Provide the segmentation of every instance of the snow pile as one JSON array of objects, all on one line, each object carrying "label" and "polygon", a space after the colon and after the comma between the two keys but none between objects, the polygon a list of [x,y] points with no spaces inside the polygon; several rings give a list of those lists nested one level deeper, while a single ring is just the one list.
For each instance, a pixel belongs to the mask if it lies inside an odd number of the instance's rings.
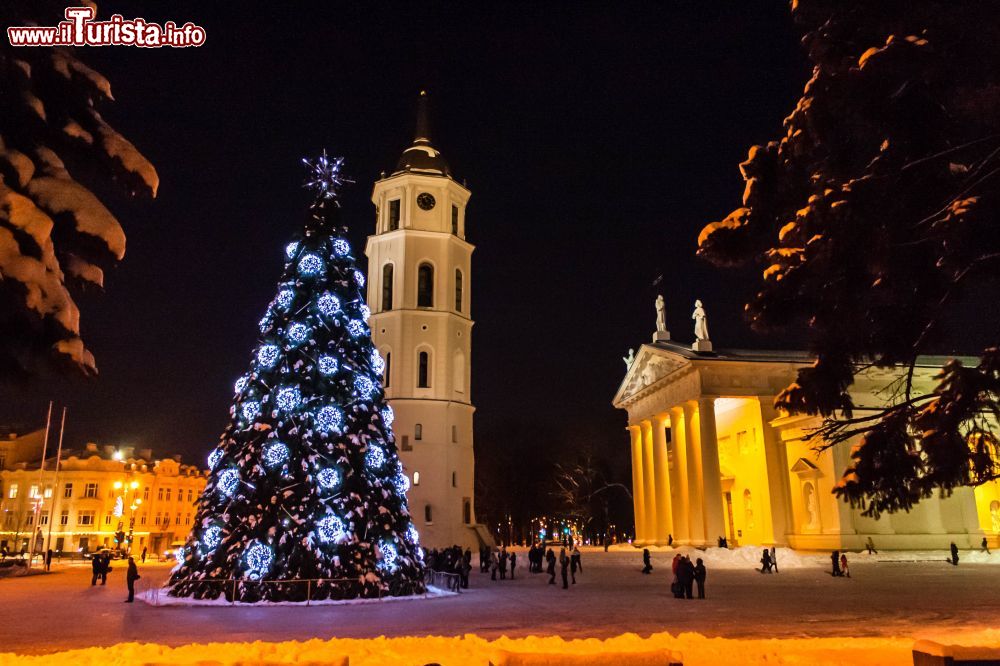
[{"label": "snow pile", "polygon": [[[409,637],[399,638],[310,640],[306,641],[196,644],[173,648],[156,644],[125,643],[105,648],[90,648],[37,656],[0,655],[0,662],[7,666],[39,666],[53,664],[73,664],[77,666],[105,666],[109,664],[165,663],[185,665],[213,662],[221,664],[254,663],[328,663],[345,656],[349,657],[351,666],[412,666],[416,664],[437,663],[443,666],[484,666],[501,651],[582,655],[587,654],[645,652],[656,650],[670,650],[682,653],[685,666],[704,666],[731,663],[765,666],[776,664],[809,664],[813,666],[832,666],[844,664],[879,664],[883,666],[910,666],[915,637],[882,638],[734,639],[709,638],[695,633],[670,634],[658,633],[645,638],[629,633],[606,639],[566,640],[556,636],[489,640],[473,635],[457,637]],[[944,642],[986,646],[1000,646],[1000,630],[991,629],[958,636],[950,634]]]},{"label": "snow pile", "polygon": [[[868,554],[866,550],[856,554],[853,557],[860,561],[871,562],[937,562],[950,561],[950,552],[939,550],[922,550],[920,551],[879,551],[873,554]],[[959,550],[959,564],[1000,564],[1000,551],[993,551],[989,553],[981,550],[970,551]]]},{"label": "snow pile", "polygon": [[[649,546],[650,553],[667,554],[671,560],[674,554],[687,555],[693,562],[700,557],[708,568],[736,569],[760,568],[760,562],[764,548],[760,546],[746,546],[729,549],[712,547],[702,550],[688,546],[671,547],[667,546]],[[821,555],[805,555],[788,548],[783,547],[775,549],[779,570],[784,567],[790,569],[824,566],[828,559]],[[612,550],[629,552],[641,554],[642,549],[626,544],[617,544],[609,548]],[[662,558],[656,556],[653,563],[662,562]]]}]

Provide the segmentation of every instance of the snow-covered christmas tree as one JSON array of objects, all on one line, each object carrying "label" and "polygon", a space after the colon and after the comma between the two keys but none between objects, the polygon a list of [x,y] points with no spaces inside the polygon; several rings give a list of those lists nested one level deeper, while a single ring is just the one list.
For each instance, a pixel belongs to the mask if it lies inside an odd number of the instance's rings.
[{"label": "snow-covered christmas tree", "polygon": [[405,498],[410,483],[399,461],[391,428],[394,413],[384,400],[381,378],[385,363],[373,345],[367,323],[369,311],[362,293],[366,276],[357,267],[339,217],[338,189],[343,183],[342,158],[330,159],[324,154],[314,162],[304,161],[311,171],[307,185],[317,193],[302,232],[285,247],[286,265],[275,296],[259,325],[260,338],[247,373],[237,380],[230,422],[209,458],[211,474],[200,502],[194,527],[168,585],[170,595],[203,599],[235,596],[240,602],[293,601],[416,594],[424,591],[422,557]]}]

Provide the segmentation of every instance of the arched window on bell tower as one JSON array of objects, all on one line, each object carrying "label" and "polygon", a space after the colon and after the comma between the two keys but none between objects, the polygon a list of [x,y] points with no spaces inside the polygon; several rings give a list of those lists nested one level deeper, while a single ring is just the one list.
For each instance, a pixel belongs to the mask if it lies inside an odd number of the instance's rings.
[{"label": "arched window on bell tower", "polygon": [[393,309],[393,292],[394,264],[388,263],[383,266],[382,273],[382,288],[381,311],[388,311]]},{"label": "arched window on bell tower", "polygon": [[434,273],[434,267],[427,263],[422,263],[418,269],[417,302],[417,307],[433,307]]},{"label": "arched window on bell tower", "polygon": [[418,355],[418,388],[430,388],[429,363],[429,353],[425,351],[420,351]]},{"label": "arched window on bell tower", "polygon": [[455,269],[455,310],[461,313],[463,310],[463,275],[461,269]]}]

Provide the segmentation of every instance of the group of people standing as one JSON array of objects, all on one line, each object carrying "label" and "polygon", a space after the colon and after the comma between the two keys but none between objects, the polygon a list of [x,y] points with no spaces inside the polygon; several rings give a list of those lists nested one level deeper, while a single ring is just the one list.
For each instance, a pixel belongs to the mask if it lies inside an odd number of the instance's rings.
[{"label": "group of people standing", "polygon": [[466,590],[469,586],[469,577],[472,567],[472,554],[470,549],[463,550],[458,544],[441,550],[435,549],[425,550],[425,562],[431,570],[442,572],[458,574],[460,587]]},{"label": "group of people standing", "polygon": [[[111,571],[111,556],[110,552],[105,551],[100,553],[96,553],[91,560],[92,568],[92,578],[91,585],[95,587],[99,578],[102,586],[106,585],[108,573]],[[128,563],[126,573],[126,583],[128,591],[128,597],[124,602],[133,604],[135,592],[135,582],[141,578],[136,564],[134,558],[130,555],[128,558]],[[143,552],[143,558],[145,555],[145,548]]]},{"label": "group of people standing", "polygon": [[670,588],[676,598],[693,599],[693,588],[696,584],[699,599],[705,599],[705,582],[707,574],[707,570],[702,559],[697,557],[696,563],[692,563],[690,558],[686,555],[676,554],[673,559],[672,564],[673,580]]}]

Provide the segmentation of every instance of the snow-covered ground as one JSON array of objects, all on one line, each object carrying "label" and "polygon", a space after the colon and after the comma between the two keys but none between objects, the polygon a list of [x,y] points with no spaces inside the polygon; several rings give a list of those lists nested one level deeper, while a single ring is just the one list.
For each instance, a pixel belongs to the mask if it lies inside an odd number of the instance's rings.
[{"label": "snow-covered ground", "polygon": [[[765,576],[755,571],[756,559],[739,551],[698,551],[708,564],[707,600],[675,600],[668,591],[671,553],[653,552],[653,574],[641,575],[641,550],[601,552],[585,548],[578,584],[567,590],[545,584],[548,576],[527,574],[521,566],[514,581],[495,582],[473,570],[472,589],[457,596],[400,603],[305,607],[156,607],[140,603],[124,605],[125,589],[121,567],[112,572],[107,587],[91,587],[89,572],[73,567],[52,574],[0,581],[0,651],[36,653],[137,642],[174,646],[229,641],[247,644],[225,648],[224,655],[267,655],[266,661],[287,661],[289,655],[315,655],[321,650],[349,649],[353,664],[487,664],[483,655],[510,640],[510,649],[535,649],[579,638],[565,649],[644,649],[680,646],[688,664],[724,663],[719,653],[740,654],[740,663],[762,663],[766,655],[809,654],[783,663],[845,663],[845,649],[885,650],[885,655],[868,663],[905,663],[913,637],[1000,643],[1000,567],[986,564],[968,565],[971,554],[963,552],[960,567],[949,566],[940,552],[927,562],[885,561],[850,553],[852,578],[831,578],[823,554],[778,554],[780,574]],[[85,652],[79,664],[156,662],[152,654],[168,655],[158,661],[192,662],[211,658],[223,648],[185,648],[177,654],[157,645],[114,648],[112,653]],[[143,584],[161,585],[169,571],[166,567],[140,567]],[[369,639],[383,636],[394,640],[321,642],[333,639]],[[277,651],[269,642],[298,641]],[[0,664],[15,663],[10,655],[0,655]],[[597,638],[621,642],[602,646]],[[464,662],[453,655],[474,655]],[[408,662],[396,657],[410,653]]]}]

